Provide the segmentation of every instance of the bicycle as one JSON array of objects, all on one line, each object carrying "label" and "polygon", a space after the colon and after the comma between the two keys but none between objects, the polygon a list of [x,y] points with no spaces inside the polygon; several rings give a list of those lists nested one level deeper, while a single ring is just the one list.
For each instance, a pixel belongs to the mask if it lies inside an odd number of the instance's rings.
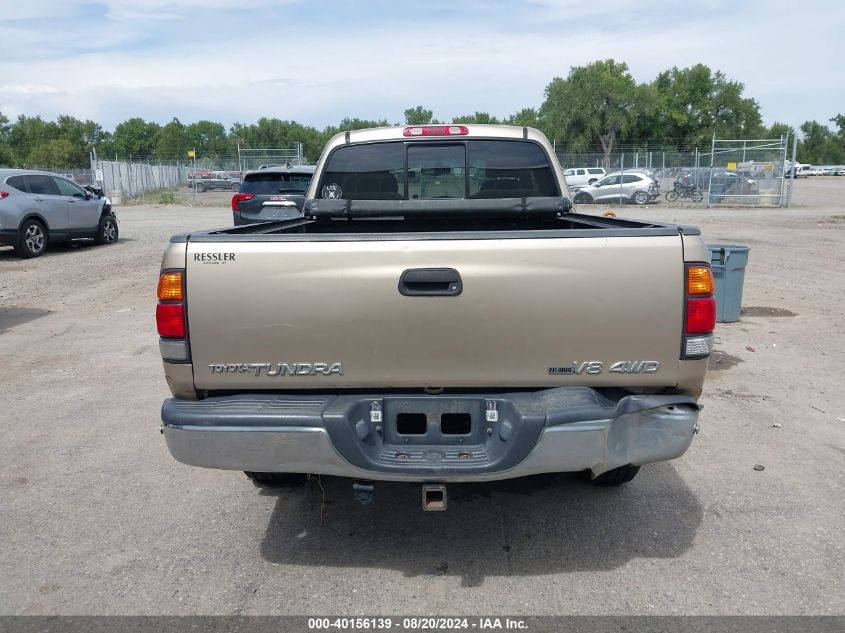
[{"label": "bicycle", "polygon": [[665,199],[669,202],[673,202],[681,198],[688,198],[697,203],[703,201],[703,195],[697,184],[685,185],[675,180],[673,190],[669,191],[665,194]]}]

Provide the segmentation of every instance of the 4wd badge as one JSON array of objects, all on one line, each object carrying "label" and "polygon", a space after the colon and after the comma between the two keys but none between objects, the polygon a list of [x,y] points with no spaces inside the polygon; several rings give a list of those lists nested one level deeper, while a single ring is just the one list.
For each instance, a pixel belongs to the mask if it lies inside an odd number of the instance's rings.
[{"label": "4wd badge", "polygon": [[[575,361],[568,366],[552,367],[547,368],[550,375],[560,375],[601,374],[604,370],[604,363],[601,361]],[[660,362],[652,360],[635,360],[633,361],[619,361],[611,363],[608,372],[615,373],[634,373],[639,374],[656,373],[660,367]]]}]

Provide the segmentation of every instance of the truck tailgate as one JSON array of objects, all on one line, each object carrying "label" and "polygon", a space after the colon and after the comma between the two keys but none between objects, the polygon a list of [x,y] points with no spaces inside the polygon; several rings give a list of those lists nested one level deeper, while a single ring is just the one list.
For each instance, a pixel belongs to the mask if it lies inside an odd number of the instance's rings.
[{"label": "truck tailgate", "polygon": [[[503,388],[577,385],[627,387],[676,385],[678,376],[683,314],[684,282],[682,243],[679,235],[553,238],[348,241],[205,241],[188,243],[186,279],[188,327],[196,388],[213,390],[377,388]],[[406,296],[399,292],[400,276],[408,269],[452,268],[460,274],[463,289],[457,296]]]}]

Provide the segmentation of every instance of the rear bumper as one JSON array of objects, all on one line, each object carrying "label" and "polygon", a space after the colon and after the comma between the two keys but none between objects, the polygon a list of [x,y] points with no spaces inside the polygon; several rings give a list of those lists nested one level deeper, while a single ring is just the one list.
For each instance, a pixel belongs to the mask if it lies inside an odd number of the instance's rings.
[{"label": "rear bumper", "polygon": [[239,213],[233,213],[234,226],[264,222],[287,220],[301,218],[303,213],[295,207],[289,209],[277,210],[277,209],[254,212],[250,210],[243,210]]},{"label": "rear bumper", "polygon": [[[202,467],[263,472],[290,472],[332,475],[373,480],[462,482],[507,479],[548,472],[592,471],[595,476],[624,464],[640,465],[677,458],[686,451],[697,428],[699,406],[686,396],[643,396],[581,388],[560,388],[527,393],[446,395],[370,395],[316,396],[243,395],[194,401],[167,399],[162,406],[163,431],[172,456],[182,463]],[[397,433],[397,418],[413,413],[427,415],[427,429],[423,434],[407,435]],[[470,428],[462,435],[441,433],[440,416],[445,413],[469,416]]]}]

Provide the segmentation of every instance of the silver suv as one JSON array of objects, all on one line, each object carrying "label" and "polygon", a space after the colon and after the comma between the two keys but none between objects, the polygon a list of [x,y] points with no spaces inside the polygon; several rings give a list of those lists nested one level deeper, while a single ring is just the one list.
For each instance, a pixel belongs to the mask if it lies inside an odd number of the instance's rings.
[{"label": "silver suv", "polygon": [[655,179],[649,173],[643,172],[613,172],[592,185],[571,188],[573,196],[573,202],[577,203],[610,202],[627,202],[642,205],[654,200],[659,194],[659,188]]},{"label": "silver suv", "polygon": [[100,197],[65,178],[50,173],[28,170],[0,169],[0,244],[12,246],[21,257],[28,258],[43,255],[49,242],[91,237],[99,244],[115,243],[118,238],[117,220],[105,198]]}]

